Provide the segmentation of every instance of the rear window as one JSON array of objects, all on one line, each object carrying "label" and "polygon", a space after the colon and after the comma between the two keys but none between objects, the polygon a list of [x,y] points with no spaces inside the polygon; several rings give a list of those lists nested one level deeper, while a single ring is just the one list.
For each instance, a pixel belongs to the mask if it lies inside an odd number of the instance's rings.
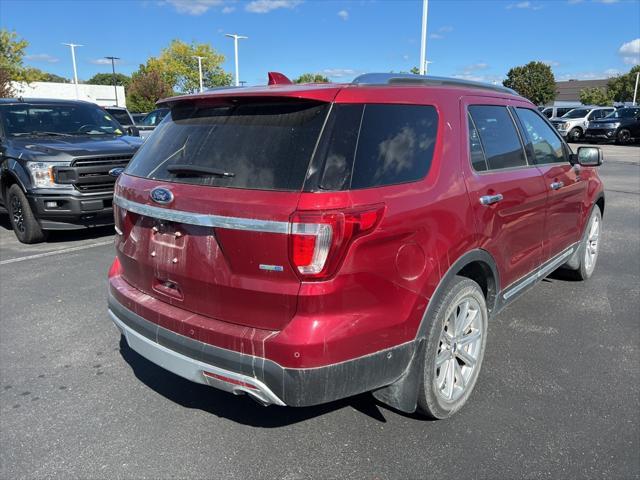
[{"label": "rear window", "polygon": [[209,106],[189,105],[173,108],[168,118],[157,127],[154,134],[142,146],[127,169],[127,174],[161,180],[202,185],[265,190],[300,190],[329,107],[326,103],[296,100],[277,102],[248,102]]},{"label": "rear window", "polygon": [[123,110],[113,109],[105,109],[109,114],[123,126],[127,126],[133,124],[127,112]]},{"label": "rear window", "polygon": [[433,106],[366,104],[336,104],[333,109],[327,124],[316,160],[323,174],[319,184],[320,189],[327,190],[357,189],[398,184],[416,181],[425,177],[429,170],[432,160],[437,132],[438,114]]}]

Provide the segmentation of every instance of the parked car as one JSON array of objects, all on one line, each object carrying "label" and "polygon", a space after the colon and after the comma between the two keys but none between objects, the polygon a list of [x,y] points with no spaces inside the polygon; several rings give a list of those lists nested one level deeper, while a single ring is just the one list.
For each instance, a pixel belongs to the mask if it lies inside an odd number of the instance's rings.
[{"label": "parked car", "polygon": [[552,118],[550,121],[558,130],[561,135],[571,142],[577,142],[582,138],[590,122],[603,118],[615,111],[615,107],[579,107],[571,110],[560,118]]},{"label": "parked car", "polygon": [[609,142],[614,141],[621,144],[626,144],[640,140],[640,107],[633,107],[618,109],[606,117],[596,121],[590,122],[585,134],[586,141],[604,141]]},{"label": "parked car", "polygon": [[139,131],[137,127],[133,118],[129,112],[125,107],[109,106],[111,107],[104,107],[105,111],[107,111],[124,129],[127,134],[131,136],[140,136]]},{"label": "parked car", "polygon": [[148,113],[131,113],[131,115],[136,125],[137,125],[146,117]]},{"label": "parked car", "polygon": [[[263,404],[298,406],[316,405],[368,391],[396,409],[444,419],[465,404],[476,383],[485,351],[488,322],[520,295],[561,265],[581,280],[591,277],[597,260],[604,200],[603,186],[596,169],[602,158],[598,147],[580,147],[576,156],[534,105],[507,88],[457,80],[394,74],[368,74],[357,78],[353,84],[291,85],[275,74],[278,83],[266,88],[244,88],[171,98],[160,103],[171,111],[118,179],[114,198],[116,222],[116,257],[109,271],[109,314],[131,348],[154,363],[185,378],[237,394],[246,394]],[[508,357],[509,345],[491,345]]]},{"label": "parked car", "polygon": [[552,106],[548,107],[542,107],[541,112],[544,116],[550,119],[553,118],[557,118],[561,117],[576,107],[575,106],[567,107],[563,107]]},{"label": "parked car", "polygon": [[138,126],[140,133],[143,138],[147,137],[163,119],[170,110],[166,108],[159,108],[147,114],[143,120],[141,120]]},{"label": "parked car", "polygon": [[98,225],[113,224],[112,200],[115,177],[127,164],[142,142],[139,137],[126,136],[119,124],[100,107],[89,102],[21,98],[0,100],[0,200],[8,211],[11,224],[17,239],[24,243],[35,243],[43,240],[48,230],[66,230]]}]

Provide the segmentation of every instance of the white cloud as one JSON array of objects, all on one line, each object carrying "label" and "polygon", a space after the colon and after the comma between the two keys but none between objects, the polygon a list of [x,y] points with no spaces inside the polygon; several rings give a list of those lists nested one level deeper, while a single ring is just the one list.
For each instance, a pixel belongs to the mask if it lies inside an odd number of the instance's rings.
[{"label": "white cloud", "polygon": [[560,62],[552,60],[541,60],[541,62],[549,66],[550,67],[558,67],[561,65]]},{"label": "white cloud", "polygon": [[481,70],[486,70],[490,66],[486,63],[482,62],[478,62],[478,63],[467,65],[463,70],[464,73],[476,71]]},{"label": "white cloud", "polygon": [[583,2],[585,0],[568,0],[568,3],[571,4],[578,4]]},{"label": "white cloud", "polygon": [[[111,65],[111,61],[110,59],[102,58],[96,58],[98,59],[93,59],[89,60],[91,64],[100,65]],[[115,60],[114,64],[120,64],[123,62],[120,60]]]},{"label": "white cloud", "polygon": [[618,3],[619,0],[595,0],[599,3],[607,4],[611,4]]},{"label": "white cloud", "polygon": [[32,62],[38,62],[55,63],[59,62],[60,59],[51,55],[47,54],[31,54],[29,55],[25,55],[25,59]]},{"label": "white cloud", "polygon": [[178,13],[192,15],[196,16],[201,15],[208,11],[211,8],[221,6],[224,2],[224,0],[164,0],[163,3],[171,5],[175,8]]},{"label": "white cloud", "polygon": [[467,80],[500,85],[502,84],[503,77],[498,75],[493,75],[471,74],[456,74],[452,76],[457,79]]},{"label": "white cloud", "polygon": [[443,26],[438,29],[439,32],[451,32],[453,31],[453,27],[451,26]]},{"label": "white cloud", "polygon": [[228,14],[231,13],[235,11],[235,7],[231,6],[226,6],[220,11],[224,14]]},{"label": "white cloud", "polygon": [[640,64],[640,37],[623,44],[619,49],[618,53],[622,56],[625,64],[634,65]]},{"label": "white cloud", "polygon": [[342,20],[346,20],[345,21],[349,19],[349,12],[346,10],[340,10],[337,14]]},{"label": "white cloud", "polygon": [[616,69],[607,69],[603,71],[594,71],[578,72],[556,75],[556,81],[581,80],[596,80],[609,78],[620,74],[621,72]]},{"label": "white cloud", "polygon": [[254,0],[246,5],[245,10],[251,13],[267,13],[273,10],[284,8],[291,9],[302,3],[302,0]]},{"label": "white cloud", "polygon": [[442,35],[438,33],[431,33],[429,36],[429,38],[434,39],[443,39],[446,38]]},{"label": "white cloud", "polygon": [[543,7],[541,5],[535,4],[529,1],[520,1],[522,2],[512,3],[507,5],[506,8],[509,9],[524,9],[539,10]]}]

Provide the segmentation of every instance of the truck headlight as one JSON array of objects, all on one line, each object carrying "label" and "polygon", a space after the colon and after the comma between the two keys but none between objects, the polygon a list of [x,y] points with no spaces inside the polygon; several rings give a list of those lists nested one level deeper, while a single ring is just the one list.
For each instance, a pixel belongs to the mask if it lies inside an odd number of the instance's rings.
[{"label": "truck headlight", "polygon": [[33,180],[33,184],[35,188],[69,188],[69,185],[58,184],[54,182],[53,167],[61,165],[58,163],[54,164],[46,162],[36,162],[30,161],[26,164]]},{"label": "truck headlight", "polygon": [[614,123],[610,123],[606,126],[612,129],[616,129],[620,127],[621,126],[621,122],[612,122]]}]

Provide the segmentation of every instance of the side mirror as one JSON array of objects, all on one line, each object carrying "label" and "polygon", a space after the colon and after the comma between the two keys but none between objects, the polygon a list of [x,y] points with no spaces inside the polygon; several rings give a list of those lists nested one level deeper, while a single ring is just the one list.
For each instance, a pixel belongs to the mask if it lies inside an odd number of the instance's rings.
[{"label": "side mirror", "polygon": [[602,165],[603,161],[602,150],[598,147],[579,147],[576,157],[577,157],[577,163],[583,166],[590,167],[594,167]]},{"label": "side mirror", "polygon": [[126,128],[126,131],[127,135],[132,136],[140,136],[138,128],[134,126],[130,126]]}]

